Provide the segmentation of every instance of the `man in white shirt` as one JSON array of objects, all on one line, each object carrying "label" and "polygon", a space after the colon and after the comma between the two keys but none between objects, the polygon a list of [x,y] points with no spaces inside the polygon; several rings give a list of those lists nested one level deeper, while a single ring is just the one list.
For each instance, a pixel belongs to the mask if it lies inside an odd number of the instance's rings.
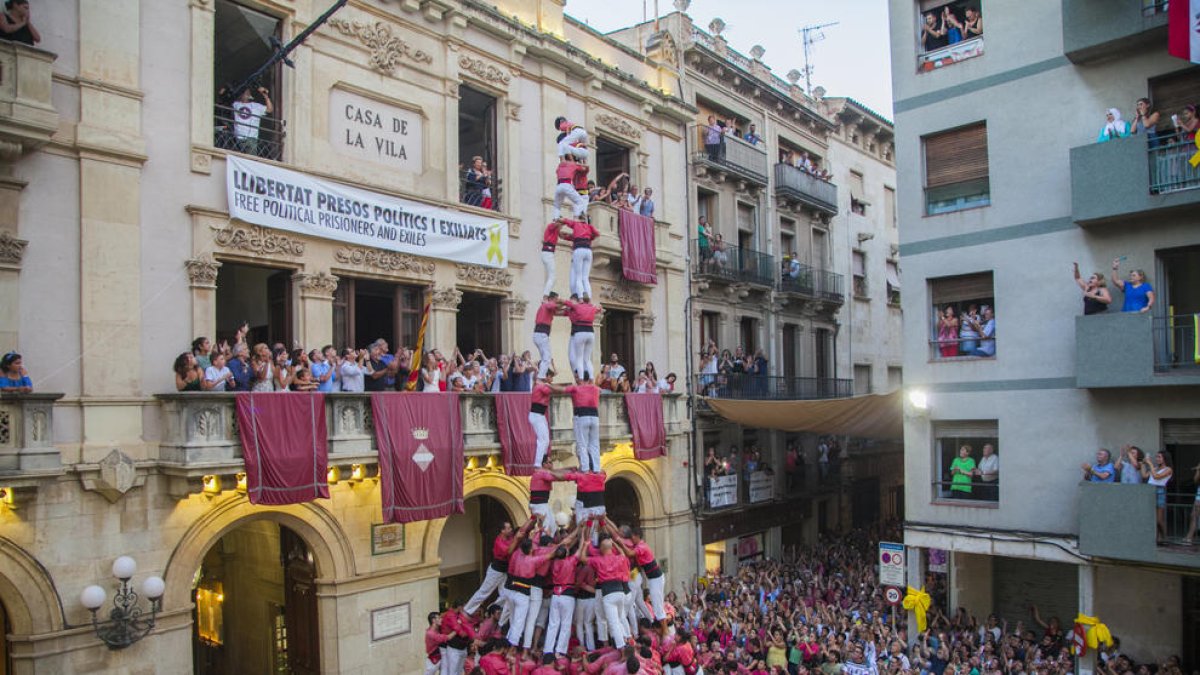
[{"label": "man in white shirt", "polygon": [[264,116],[273,114],[273,104],[266,88],[261,86],[256,89],[264,102],[260,103],[254,99],[254,95],[249,86],[242,91],[238,100],[234,102],[232,106],[234,115],[234,133],[240,150],[248,154],[258,154],[258,143],[261,120]]},{"label": "man in white shirt", "polygon": [[982,451],[983,455],[978,464],[975,472],[981,484],[978,489],[979,499],[991,501],[998,501],[998,482],[999,460],[992,444],[984,444]]},{"label": "man in white shirt", "polygon": [[618,361],[618,356],[615,352],[610,355],[610,361],[609,378],[615,382],[626,370]]}]

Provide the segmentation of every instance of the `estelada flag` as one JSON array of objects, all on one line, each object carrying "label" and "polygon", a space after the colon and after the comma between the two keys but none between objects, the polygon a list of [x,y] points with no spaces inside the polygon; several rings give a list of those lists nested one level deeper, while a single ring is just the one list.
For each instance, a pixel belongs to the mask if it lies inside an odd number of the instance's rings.
[{"label": "estelada flag", "polygon": [[1174,0],[1169,4],[1168,49],[1170,55],[1196,63],[1200,63],[1200,0]]}]

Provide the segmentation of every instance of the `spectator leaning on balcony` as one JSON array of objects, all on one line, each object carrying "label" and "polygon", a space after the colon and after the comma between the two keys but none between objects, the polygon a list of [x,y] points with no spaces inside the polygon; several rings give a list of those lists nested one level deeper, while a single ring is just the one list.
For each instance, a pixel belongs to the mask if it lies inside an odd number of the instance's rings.
[{"label": "spectator leaning on balcony", "polygon": [[925,12],[921,38],[924,51],[929,52],[946,46],[948,42],[946,38],[947,32],[945,25],[939,23],[938,17],[935,12]]},{"label": "spectator leaning on balcony", "polygon": [[1153,287],[1148,281],[1143,270],[1139,269],[1130,270],[1128,281],[1122,280],[1119,275],[1119,268],[1120,258],[1114,258],[1112,265],[1113,279],[1114,283],[1124,294],[1123,312],[1147,312],[1151,310],[1155,301],[1155,295]]},{"label": "spectator leaning on balcony", "polygon": [[1092,482],[1105,482],[1110,483],[1114,482],[1115,469],[1111,461],[1111,456],[1108,450],[1103,448],[1097,451],[1095,464],[1083,463],[1081,467],[1083,471],[1083,479]]},{"label": "spectator leaning on balcony", "polygon": [[254,378],[254,372],[249,360],[249,348],[245,342],[236,342],[232,348],[232,357],[228,362],[228,366],[233,376],[235,384],[231,389],[237,391],[250,391]]},{"label": "spectator leaning on balcony", "polygon": [[1143,461],[1144,468],[1143,472],[1146,476],[1148,484],[1155,486],[1156,490],[1156,526],[1159,539],[1167,537],[1166,520],[1166,487],[1173,475],[1173,468],[1170,454],[1164,450],[1155,454],[1153,463],[1148,456]]},{"label": "spectator leaning on balcony", "polygon": [[744,135],[744,140],[752,145],[758,146],[756,145],[763,140],[756,132],[756,125],[752,123],[749,126],[749,131]]},{"label": "spectator leaning on balcony", "polygon": [[33,25],[31,19],[31,14],[28,0],[7,0],[5,7],[6,11],[0,14],[0,37],[10,41],[23,43],[32,46],[40,42],[41,38],[40,34]]},{"label": "spectator leaning on balcony", "polygon": [[955,308],[951,305],[947,305],[943,310],[938,320],[937,339],[939,347],[939,352],[942,357],[954,357],[959,355],[958,338],[959,321],[956,315]]},{"label": "spectator leaning on balcony", "polygon": [[1130,445],[1125,445],[1114,463],[1114,467],[1118,473],[1120,483],[1127,484],[1136,484],[1144,482],[1145,477],[1141,473],[1144,455],[1140,448]]},{"label": "spectator leaning on balcony", "polygon": [[720,159],[723,140],[724,125],[716,120],[715,115],[709,115],[707,119],[707,124],[704,128],[704,139],[705,149],[708,159],[715,161]]},{"label": "spectator leaning on balcony", "polygon": [[221,391],[234,390],[237,384],[230,369],[226,364],[226,357],[224,353],[218,352],[212,356],[211,363],[204,371],[203,389],[210,391]]},{"label": "spectator leaning on balcony", "polygon": [[211,365],[212,343],[207,337],[199,337],[193,340],[191,350],[196,359],[197,364],[203,369],[207,369]]},{"label": "spectator leaning on balcony", "polygon": [[1106,117],[1105,124],[1098,135],[1097,142],[1102,143],[1114,139],[1127,137],[1130,133],[1129,124],[1123,120],[1119,109],[1115,108],[1109,108],[1106,112]]},{"label": "spectator leaning on balcony", "polygon": [[1075,281],[1083,293],[1083,306],[1085,316],[1106,312],[1112,300],[1111,295],[1106,286],[1104,275],[1097,272],[1089,276],[1086,281],[1081,278],[1078,263],[1074,263],[1074,268],[1073,272]]},{"label": "spectator leaning on balcony", "polygon": [[254,99],[254,92],[248,87],[241,92],[238,99],[232,106],[235,118],[234,133],[240,150],[248,154],[258,154],[258,145],[261,121],[264,116],[273,114],[274,110],[268,91],[265,87],[259,86],[256,91],[262,96],[263,104]]},{"label": "spectator leaning on balcony", "polygon": [[177,391],[201,391],[203,387],[203,372],[198,365],[194,356],[191,352],[183,352],[177,358],[174,364],[175,380]]},{"label": "spectator leaning on balcony", "polygon": [[980,334],[976,327],[981,318],[978,305],[971,303],[961,317],[959,335],[959,350],[960,354],[971,354],[979,347],[979,342]]},{"label": "spectator leaning on balcony", "polygon": [[369,368],[367,361],[368,353],[365,349],[355,350],[347,347],[344,351],[338,369],[337,379],[340,386],[340,391],[347,392],[365,392],[365,377]]},{"label": "spectator leaning on balcony", "polygon": [[32,393],[32,382],[23,364],[22,356],[15,352],[9,352],[0,359],[0,392],[7,393]]},{"label": "spectator leaning on balcony", "polygon": [[980,337],[979,347],[972,351],[971,355],[979,357],[994,357],[996,352],[995,332],[996,328],[993,308],[984,305],[981,319],[970,319],[971,324]]},{"label": "spectator leaning on balcony", "polygon": [[1131,134],[1144,134],[1150,148],[1158,147],[1158,134],[1157,129],[1160,119],[1159,111],[1153,110],[1150,98],[1140,98],[1135,103],[1135,117],[1131,125]]},{"label": "spectator leaning on balcony", "polygon": [[976,468],[975,475],[978,479],[979,498],[983,500],[998,501],[998,485],[999,459],[995,452],[994,447],[991,443],[983,445],[982,456]]},{"label": "spectator leaning on balcony", "polygon": [[655,204],[652,198],[653,192],[652,188],[646,187],[643,192],[638,210],[638,214],[649,218],[654,218],[655,214]]},{"label": "spectator leaning on balcony", "polygon": [[964,445],[960,448],[958,456],[952,463],[950,467],[951,479],[950,495],[952,498],[971,499],[973,491],[972,483],[977,467],[976,463],[972,455],[972,446]]},{"label": "spectator leaning on balcony", "polygon": [[1172,116],[1172,121],[1175,127],[1175,131],[1178,142],[1190,143],[1194,142],[1197,130],[1200,125],[1200,120],[1197,116],[1197,107],[1193,103],[1185,106],[1179,114]]}]

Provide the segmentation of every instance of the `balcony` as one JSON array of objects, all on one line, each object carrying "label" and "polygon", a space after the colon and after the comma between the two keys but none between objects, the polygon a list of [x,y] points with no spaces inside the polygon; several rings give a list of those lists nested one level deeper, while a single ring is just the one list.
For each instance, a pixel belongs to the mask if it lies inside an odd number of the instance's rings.
[{"label": "balcony", "polygon": [[810,400],[840,398],[853,396],[853,379],[764,376],[745,373],[719,373],[714,375],[696,374],[694,381],[697,385],[692,388],[698,395],[719,398],[747,400]]},{"label": "balcony", "polygon": [[777,285],[777,292],[839,305],[844,304],[844,275],[814,268],[800,263],[798,272],[793,276],[786,262]]},{"label": "balcony", "polygon": [[704,283],[711,281],[718,281],[733,284],[742,283],[770,289],[776,284],[775,277],[776,270],[773,256],[755,250],[727,244],[723,242],[712,242],[706,247],[701,247],[698,240],[692,240],[693,274]]},{"label": "balcony", "polygon": [[838,213],[838,197],[836,185],[786,163],[777,163],[774,170],[775,180],[775,193],[777,198],[802,204],[832,216]]},{"label": "balcony", "polygon": [[738,187],[745,189],[751,187],[766,187],[768,183],[768,156],[762,142],[756,146],[730,134],[723,135],[721,144],[710,148],[705,145],[706,127],[698,124],[691,128],[688,149],[692,164],[696,166],[698,176],[712,174],[723,180],[730,178],[743,184]]},{"label": "balcony", "polygon": [[54,445],[53,432],[54,402],[63,397],[62,393],[30,393],[26,394],[0,394],[0,475],[7,481],[9,476],[35,476],[39,474],[60,474],[62,465],[58,448]]},{"label": "balcony", "polygon": [[257,128],[239,119],[239,115],[232,107],[217,105],[214,120],[214,144],[216,148],[277,161],[283,161],[284,142],[286,135],[286,120],[265,115],[260,118]]},{"label": "balcony", "polygon": [[1195,546],[1184,546],[1181,540],[1186,533],[1194,496],[1168,494],[1166,514],[1167,536],[1160,544],[1156,539],[1156,490],[1148,484],[1129,484],[1080,482],[1077,503],[1080,552],[1086,555],[1110,559],[1179,567],[1200,568],[1200,553]]},{"label": "balcony", "polygon": [[1064,54],[1075,64],[1083,64],[1152,44],[1165,44],[1167,32],[1167,0],[1062,0]]},{"label": "balcony", "polygon": [[1116,221],[1131,225],[1150,222],[1164,215],[1196,208],[1200,201],[1200,173],[1187,162],[1197,151],[1194,143],[1165,142],[1155,148],[1149,148],[1144,137],[1137,136],[1073,148],[1070,152],[1072,201],[1072,215],[1077,224],[1084,226]]},{"label": "balcony", "polygon": [[29,152],[47,143],[58,128],[59,117],[52,104],[52,71],[56,55],[41,49],[10,41],[0,41],[0,141],[18,146],[22,152]]},{"label": "balcony", "polygon": [[1076,317],[1076,387],[1081,388],[1102,388],[1200,385],[1200,363],[1196,363],[1196,320],[1194,316],[1153,316],[1148,313],[1124,313],[1111,310],[1105,314]]},{"label": "balcony", "polygon": [[[600,202],[589,202],[587,214],[590,222],[600,233],[600,237],[593,242],[594,262],[595,266],[614,265],[618,270],[621,266],[621,245],[619,223],[619,209],[611,204]],[[671,246],[669,224],[662,221],[655,221],[655,252],[657,265],[671,265]]]},{"label": "balcony", "polygon": [[[159,459],[166,473],[178,481],[172,493],[196,492],[193,484],[206,474],[232,477],[243,469],[242,451],[237,427],[235,394],[187,392],[157,395],[161,405],[163,436],[159,446]],[[325,395],[329,465],[339,467],[344,475],[350,475],[352,466],[359,463],[369,468],[378,464],[378,453],[374,435],[370,394],[336,393]],[[466,461],[471,465],[501,466],[495,407],[490,394],[461,394],[459,400]],[[623,396],[601,396],[599,411],[601,449],[632,440]],[[569,396],[554,396],[551,403],[551,438],[553,446],[573,445],[572,407]],[[686,408],[682,395],[667,395],[663,397],[664,421],[668,435],[684,433],[687,427]]]}]

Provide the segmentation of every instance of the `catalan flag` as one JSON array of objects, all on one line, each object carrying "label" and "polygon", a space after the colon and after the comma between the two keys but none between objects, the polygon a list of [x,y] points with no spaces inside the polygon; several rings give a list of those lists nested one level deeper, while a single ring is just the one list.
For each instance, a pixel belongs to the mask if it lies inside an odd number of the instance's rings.
[{"label": "catalan flag", "polygon": [[421,377],[420,373],[424,363],[424,345],[430,313],[430,303],[427,301],[424,306],[420,327],[418,333],[416,345],[413,352],[413,360],[410,364],[411,371],[405,386],[405,391],[414,391]]}]

